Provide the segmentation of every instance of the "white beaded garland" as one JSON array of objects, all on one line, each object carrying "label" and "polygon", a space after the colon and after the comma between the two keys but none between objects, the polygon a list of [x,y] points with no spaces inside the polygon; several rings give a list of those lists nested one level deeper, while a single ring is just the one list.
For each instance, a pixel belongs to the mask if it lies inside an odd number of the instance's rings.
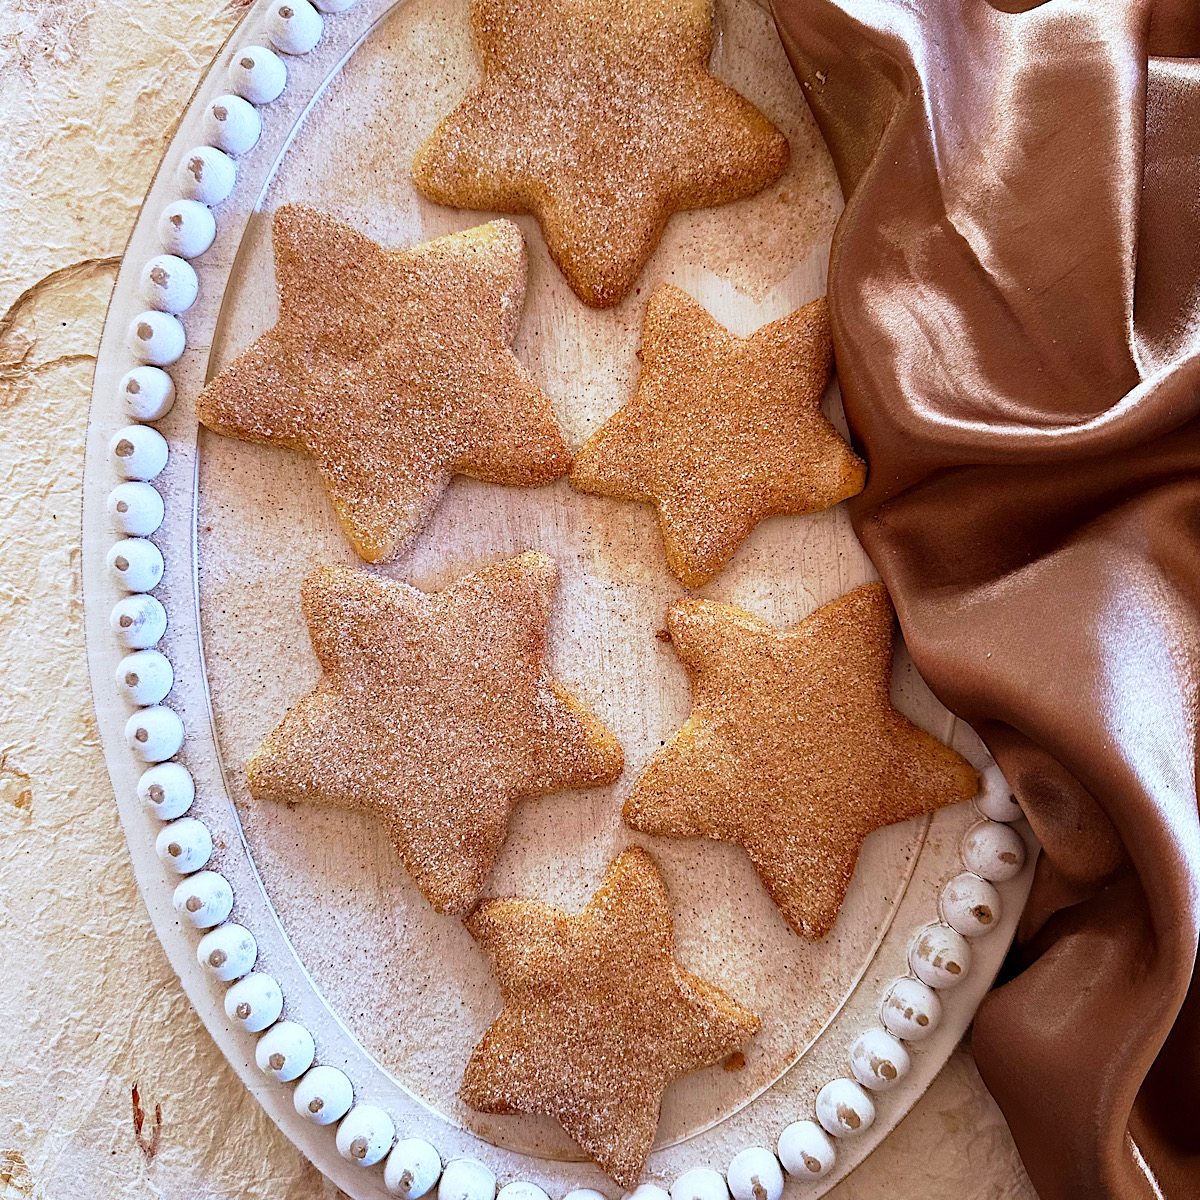
[{"label": "white beaded garland", "polygon": [[161,820],[171,820],[187,812],[194,800],[195,794],[195,784],[190,772],[179,762],[163,762],[147,769],[139,779],[138,794],[143,803]]},{"label": "white beaded garland", "polygon": [[220,982],[230,982],[243,976],[252,969],[257,958],[257,942],[248,929],[234,922],[227,922],[205,935],[197,946],[197,960],[207,973]]},{"label": "white beaded garland", "polygon": [[340,1070],[331,1066],[319,1065],[311,1068],[300,1080],[293,1095],[295,1109],[301,1116],[317,1125],[329,1125],[341,1119],[349,1109],[353,1101],[353,1089],[349,1078]]},{"label": "white beaded garland", "polygon": [[971,961],[970,945],[963,936],[945,924],[931,924],[920,932],[910,947],[909,961],[914,973],[923,982],[936,989],[950,989],[962,981],[969,972]]},{"label": "white beaded garland", "polygon": [[321,16],[308,0],[284,0],[272,6],[266,20],[268,35],[273,47],[282,53],[294,55],[306,54],[316,46],[323,33],[324,24]]},{"label": "white beaded garland", "polygon": [[913,1042],[924,1040],[939,1026],[942,1014],[941,1002],[935,991],[918,979],[903,976],[894,983],[882,1002],[880,1016],[884,1027],[896,1037]]},{"label": "white beaded garland", "polygon": [[854,1080],[842,1078],[827,1083],[818,1094],[815,1106],[818,1122],[831,1135],[841,1138],[857,1137],[870,1128],[875,1118],[875,1106],[867,1092]]},{"label": "white beaded garland", "polygon": [[442,1172],[441,1159],[436,1149],[424,1140],[413,1138],[399,1141],[393,1148],[385,1164],[384,1183],[387,1190],[408,1200],[419,1200],[437,1184]]},{"label": "white beaded garland", "polygon": [[976,807],[981,814],[991,820],[1002,822],[1011,822],[1021,819],[1023,813],[998,765],[993,761],[980,772],[980,790],[974,801]]},{"label": "white beaded garland", "polygon": [[290,1082],[300,1077],[310,1068],[315,1057],[315,1042],[308,1030],[298,1023],[284,1020],[274,1025],[257,1041],[254,1060],[261,1071],[281,1082]]},{"label": "white beaded garland", "polygon": [[253,104],[261,105],[272,103],[284,92],[287,79],[287,68],[283,61],[273,52],[265,47],[254,45],[237,50],[231,59],[228,73],[231,89],[238,95]]},{"label": "white beaded garland", "polygon": [[669,1200],[669,1193],[664,1189],[656,1185],[645,1183],[637,1186],[634,1190],[624,1193],[621,1200]]},{"label": "white beaded garland", "polygon": [[217,872],[205,870],[188,877],[177,886],[173,895],[173,905],[180,917],[194,928],[207,929],[222,923],[230,916],[233,904],[233,891],[227,880]]},{"label": "white beaded garland", "polygon": [[199,146],[188,152],[182,159],[177,173],[177,177],[183,197],[205,206],[216,206],[228,198],[236,184],[237,168],[235,161],[218,148],[209,146]]},{"label": "white beaded garland", "polygon": [[[602,1193],[593,1189],[582,1188],[572,1190],[564,1195],[562,1200],[608,1200],[608,1198]],[[669,1194],[661,1189],[656,1189],[662,1193],[662,1197],[668,1197]],[[633,1193],[626,1193],[627,1196]]]},{"label": "white beaded garland", "polygon": [[312,0],[312,2],[321,12],[334,14],[343,12],[348,10],[356,4],[358,0]]},{"label": "white beaded garland", "polygon": [[179,314],[191,308],[198,296],[199,282],[195,269],[185,260],[176,256],[164,254],[151,258],[143,269],[140,280],[141,294],[152,307],[171,314]]},{"label": "white beaded garland", "polygon": [[763,1147],[749,1147],[739,1152],[730,1162],[726,1176],[727,1188],[735,1200],[780,1200],[784,1186],[783,1173],[775,1154]]},{"label": "white beaded garland", "polygon": [[256,971],[248,974],[229,988],[224,997],[224,1007],[227,1017],[249,1033],[260,1032],[276,1022],[282,1012],[283,996],[278,982],[268,974]]},{"label": "white beaded garland", "polygon": [[497,1195],[497,1200],[549,1200],[548,1194],[541,1188],[531,1182],[523,1181],[513,1181],[500,1189]]},{"label": "white beaded garland", "polygon": [[167,624],[166,610],[155,597],[145,594],[134,594],[123,599],[114,606],[110,619],[111,628],[122,645],[130,649],[146,649],[155,645],[166,632]]},{"label": "white beaded garland", "polygon": [[384,1158],[392,1146],[395,1136],[395,1125],[389,1114],[377,1106],[366,1104],[359,1104],[354,1106],[342,1120],[336,1134],[335,1143],[339,1154],[363,1167],[373,1166]]},{"label": "white beaded garland", "polygon": [[182,746],[184,731],[181,720],[173,710],[163,705],[154,705],[139,710],[131,715],[125,724],[125,738],[131,750],[143,761],[149,763],[162,762],[174,756]]},{"label": "white beaded garland", "polygon": [[110,457],[119,475],[125,479],[147,481],[156,477],[166,466],[169,455],[169,448],[165,438],[156,430],[146,425],[132,424],[119,429],[111,438],[109,446]]},{"label": "white beaded garland", "polygon": [[949,881],[941,893],[939,908],[942,918],[952,929],[968,938],[980,937],[994,929],[1001,915],[1002,905],[999,893],[992,884],[970,872],[964,872]]},{"label": "white beaded garland", "polygon": [[729,1193],[724,1177],[716,1170],[709,1168],[694,1168],[681,1174],[672,1184],[670,1190],[670,1200],[728,1200]]},{"label": "white beaded garland", "polygon": [[124,657],[118,665],[115,675],[118,690],[127,701],[136,705],[157,705],[168,695],[173,683],[173,670],[169,659],[157,650],[148,649],[135,652]]},{"label": "white beaded garland", "polygon": [[212,244],[216,235],[215,219],[208,207],[193,199],[181,199],[167,206],[160,217],[159,232],[164,249],[167,253],[186,259],[192,259],[204,253]]},{"label": "white beaded garland", "polygon": [[173,405],[175,397],[174,384],[169,374],[160,368],[143,364],[127,372],[118,383],[118,392],[124,414],[129,420],[137,422],[154,421],[166,415]]},{"label": "white beaded garland", "polygon": [[778,1146],[779,1159],[789,1174],[800,1180],[816,1180],[828,1174],[835,1164],[836,1158],[835,1144],[826,1132],[813,1121],[801,1120],[788,1125],[780,1135]]},{"label": "white beaded garland", "polygon": [[911,1065],[910,1056],[898,1039],[883,1029],[871,1029],[860,1035],[851,1046],[849,1057],[852,1073],[856,1081],[872,1091],[881,1092],[891,1090],[908,1072]]},{"label": "white beaded garland", "polygon": [[439,1186],[438,1200],[494,1200],[496,1189],[496,1177],[489,1168],[477,1160],[466,1158],[456,1158],[447,1163],[443,1171]]},{"label": "white beaded garland", "polygon": [[175,316],[158,310],[148,310],[132,318],[127,331],[127,343],[134,354],[144,364],[166,366],[177,362],[186,348],[186,336],[183,326]]},{"label": "white beaded garland", "polygon": [[206,866],[214,850],[211,833],[203,822],[193,817],[183,817],[165,826],[157,836],[155,846],[156,852],[163,863],[178,874],[191,874]]},{"label": "white beaded garland", "polygon": [[127,481],[119,485],[108,495],[107,508],[114,527],[121,533],[128,536],[145,537],[157,531],[165,517],[165,508],[161,495],[151,484],[143,481]]},{"label": "white beaded garland", "polygon": [[1005,882],[1015,877],[1024,866],[1026,855],[1025,845],[1019,834],[1008,825],[991,821],[981,821],[971,827],[965,834],[962,846],[963,861],[967,868],[984,879],[996,883]]},{"label": "white beaded garland", "polygon": [[204,117],[204,134],[211,144],[232,156],[242,156],[252,149],[261,135],[262,121],[255,107],[240,96],[229,93],[217,97],[210,103]]},{"label": "white beaded garland", "polygon": [[109,551],[106,559],[108,568],[118,582],[127,590],[134,593],[147,592],[157,586],[163,576],[164,564],[161,553],[153,543],[143,539],[125,539],[116,543]]}]

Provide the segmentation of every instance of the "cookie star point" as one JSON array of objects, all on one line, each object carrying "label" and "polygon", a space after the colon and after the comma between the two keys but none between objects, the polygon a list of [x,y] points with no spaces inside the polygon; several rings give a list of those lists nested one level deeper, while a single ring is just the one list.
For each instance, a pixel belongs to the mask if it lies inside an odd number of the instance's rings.
[{"label": "cookie star point", "polygon": [[470,22],[482,62],[482,81],[438,125],[414,158],[413,177],[419,190],[432,202],[467,208],[532,213],[538,218],[553,258],[580,299],[594,307],[612,306],[626,294],[654,249],[672,211],[715,206],[756,193],[782,175],[791,153],[786,138],[746,99],[706,71],[714,40],[712,0],[473,0]]},{"label": "cookie star point", "polygon": [[547,398],[511,351],[525,289],[526,255],[520,231],[509,221],[499,221],[399,251],[387,251],[353,228],[306,206],[286,205],[275,212],[273,230],[280,319],[204,388],[196,404],[200,422],[218,434],[305,451],[314,459],[344,532],[360,557],[370,562],[386,561],[402,551],[423,525],[455,473],[513,486],[540,486],[564,474],[571,458]]},{"label": "cookie star point", "polygon": [[637,846],[624,852],[611,864],[600,888],[582,911],[574,915],[534,901],[511,899],[484,902],[467,920],[466,927],[491,960],[505,1005],[471,1056],[459,1094],[478,1111],[543,1113],[557,1118],[569,1135],[622,1187],[634,1188],[653,1143],[663,1091],[674,1078],[722,1059],[757,1033],[760,1019],[711,984],[683,970],[675,960],[672,915],[665,887],[651,856]]},{"label": "cookie star point", "polygon": [[867,470],[822,412],[821,401],[833,364],[828,312],[823,298],[743,339],[729,332],[684,292],[669,285],[657,289],[648,303],[640,354],[642,366],[634,397],[585,442],[572,463],[570,481],[581,491],[651,504],[656,508],[669,570],[687,587],[700,587],[720,572],[760,521],[773,515],[801,515],[829,507],[862,490]]},{"label": "cookie star point", "polygon": [[894,615],[884,586],[873,583],[850,592],[784,632],[732,607],[701,600],[678,601],[668,618],[674,644],[692,679],[693,709],[688,721],[653,758],[634,786],[623,811],[627,825],[646,834],[731,841],[745,849],[768,892],[796,933],[815,940],[827,934],[837,918],[864,839],[875,830],[973,797],[978,776],[966,760],[895,710],[890,699]]},{"label": "cookie star point", "polygon": [[369,810],[384,819],[399,855],[421,891],[438,911],[467,912],[478,897],[505,836],[511,809],[521,797],[613,782],[624,766],[621,746],[596,716],[547,673],[544,664],[546,627],[557,570],[549,557],[531,552],[463,577],[442,592],[430,593],[350,568],[324,568],[306,579],[302,598],[315,650],[325,673],[315,689],[296,704],[248,761],[245,777],[255,799],[317,802]]}]

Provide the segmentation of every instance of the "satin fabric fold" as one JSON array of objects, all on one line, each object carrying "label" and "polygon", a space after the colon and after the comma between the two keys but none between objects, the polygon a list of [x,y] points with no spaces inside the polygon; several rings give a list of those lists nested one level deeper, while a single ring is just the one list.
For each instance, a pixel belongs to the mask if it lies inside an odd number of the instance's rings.
[{"label": "satin fabric fold", "polygon": [[1200,689],[1200,5],[1190,1],[774,0],[781,37],[838,168],[847,204],[834,238],[828,285],[839,377],[851,430],[871,469],[867,489],[851,506],[856,530],[892,593],[909,649],[929,686],[982,735],[1014,787],[1044,848],[1005,983],[987,997],[975,1020],[974,1052],[1043,1200],[1193,1200],[1200,1195],[1200,984],[1193,985],[1200,921],[1200,832],[1195,781]]}]

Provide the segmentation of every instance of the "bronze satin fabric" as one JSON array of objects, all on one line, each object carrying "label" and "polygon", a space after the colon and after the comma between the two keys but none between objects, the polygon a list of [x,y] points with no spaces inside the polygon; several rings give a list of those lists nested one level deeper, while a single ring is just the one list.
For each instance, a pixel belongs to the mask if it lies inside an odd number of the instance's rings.
[{"label": "bronze satin fabric", "polygon": [[852,507],[857,532],[892,592],[909,648],[935,693],[982,734],[1019,796],[1044,848],[1009,974],[978,1011],[973,1044],[982,1075],[1004,1110],[1032,1179],[1044,1200],[1200,1199],[1200,985],[1193,986],[1200,918],[1200,836],[1195,785],[1200,648],[1200,0],[1156,5],[1115,0],[1003,0],[776,0],[776,17],[789,54],[836,162],[848,203],[834,239],[829,290],[839,375],[851,428],[871,467],[868,488]]}]

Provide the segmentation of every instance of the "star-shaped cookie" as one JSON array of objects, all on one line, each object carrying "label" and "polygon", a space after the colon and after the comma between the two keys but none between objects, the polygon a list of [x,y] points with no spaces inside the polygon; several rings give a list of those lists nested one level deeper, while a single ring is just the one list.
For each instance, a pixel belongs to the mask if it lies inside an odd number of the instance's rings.
[{"label": "star-shaped cookie", "polygon": [[510,812],[518,798],[613,782],[623,767],[622,748],[599,720],[549,676],[543,662],[549,608],[557,577],[553,560],[538,553],[527,553],[463,577],[446,590],[430,594],[350,568],[322,568],[305,579],[301,595],[313,645],[325,674],[314,690],[298,702],[252,756],[245,771],[252,796],[290,802],[307,800],[374,811],[387,823],[398,853],[421,891],[438,911],[464,913],[475,903],[505,836]]},{"label": "star-shaped cookie", "polygon": [[731,841],[745,848],[762,882],[795,932],[815,940],[827,934],[836,920],[864,839],[874,830],[971,798],[977,791],[977,774],[967,761],[899,713],[890,702],[894,614],[884,586],[875,583],[855,589],[783,632],[736,608],[705,600],[685,599],[674,604],[667,615],[671,639],[692,680],[693,710],[687,722],[653,758],[625,802],[624,818],[633,829],[652,834]]},{"label": "star-shaped cookie", "polygon": [[553,258],[580,299],[599,309],[616,304],[628,291],[657,244],[672,211],[715,206],[752,195],[779,178],[789,159],[789,142],[752,104],[706,71],[714,40],[712,0],[473,0],[470,23],[482,58],[482,81],[438,126],[414,159],[413,176],[419,190],[433,202],[464,208],[535,214]]},{"label": "star-shaped cookie", "polygon": [[686,586],[699,587],[718,574],[759,521],[771,515],[796,515],[822,510],[862,490],[867,470],[824,415],[820,404],[833,364],[827,305],[822,298],[742,339],[726,331],[697,303],[674,286],[658,288],[648,302],[640,351],[641,373],[634,397],[587,440],[574,459],[570,480],[581,491],[656,505],[670,571]]},{"label": "star-shaped cookie", "polygon": [[510,350],[520,314],[526,279],[526,253],[521,233],[511,222],[499,221],[405,250],[389,252],[355,230],[314,209],[284,205],[273,216],[273,237],[279,304],[279,321],[204,388],[196,404],[199,421],[218,434],[309,452],[316,462],[345,533],[361,558],[379,563],[401,552],[422,526],[456,472],[501,485],[540,486],[565,473],[571,459],[548,400]]},{"label": "star-shaped cookie", "polygon": [[471,1056],[460,1092],[465,1102],[479,1111],[539,1113],[555,1117],[574,1140],[623,1188],[635,1187],[654,1140],[663,1091],[678,1076],[721,1060],[759,1031],[759,1019],[716,987],[683,970],[675,961],[671,910],[663,882],[649,853],[636,847],[621,853],[587,906],[576,915],[522,898],[485,902],[466,922],[469,932],[490,957],[505,1006]]}]

